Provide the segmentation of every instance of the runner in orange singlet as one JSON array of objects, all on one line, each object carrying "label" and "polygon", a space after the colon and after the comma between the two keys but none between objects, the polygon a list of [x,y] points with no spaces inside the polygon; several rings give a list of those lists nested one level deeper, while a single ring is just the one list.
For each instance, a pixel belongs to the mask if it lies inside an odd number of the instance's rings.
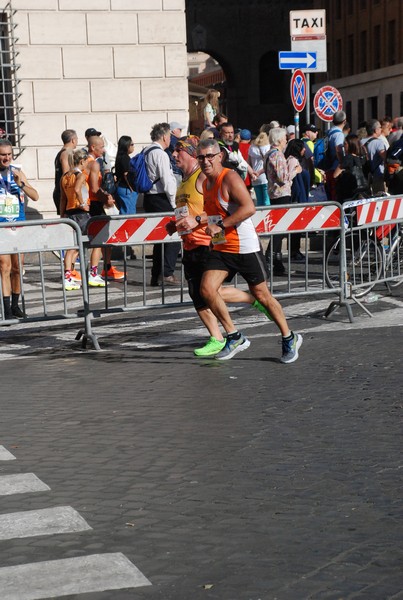
[{"label": "runner in orange singlet", "polygon": [[[209,253],[201,284],[201,293],[211,310],[227,332],[226,346],[214,357],[219,360],[227,360],[249,347],[250,341],[241,333],[236,330],[224,300],[220,293],[220,289],[224,281],[230,279],[238,273],[243,277],[248,284],[251,293],[267,310],[279,328],[282,335],[282,352],[281,363],[293,363],[298,357],[298,350],[302,343],[302,336],[290,331],[280,303],[271,295],[267,285],[267,275],[264,258],[256,232],[251,219],[256,209],[244,183],[239,175],[232,170],[224,169],[222,165],[223,155],[216,140],[208,139],[199,143],[197,157],[206,178],[203,184],[204,206],[205,213],[201,218],[201,223],[207,222],[206,232],[211,238],[214,249]],[[198,225],[193,217],[189,216],[178,222],[178,228],[193,229]]]},{"label": "runner in orange singlet", "polygon": [[[214,356],[226,346],[216,318],[209,308],[200,293],[200,286],[206,262],[210,253],[211,237],[205,233],[207,221],[204,226],[200,225],[189,232],[178,227],[178,233],[182,236],[183,246],[183,261],[185,277],[188,283],[189,293],[199,317],[209,332],[211,336],[205,345],[194,350],[194,354],[199,357],[205,357]],[[180,140],[176,144],[173,156],[183,175],[183,179],[176,192],[176,216],[177,220],[186,215],[191,216],[196,224],[201,222],[204,202],[202,190],[202,186],[205,176],[202,172],[196,157],[199,140],[198,136],[189,136]],[[219,290],[225,302],[250,304],[270,318],[265,308],[248,293],[238,288],[230,287],[224,287]],[[171,234],[177,230],[176,224],[172,221],[167,224],[167,231]]]}]

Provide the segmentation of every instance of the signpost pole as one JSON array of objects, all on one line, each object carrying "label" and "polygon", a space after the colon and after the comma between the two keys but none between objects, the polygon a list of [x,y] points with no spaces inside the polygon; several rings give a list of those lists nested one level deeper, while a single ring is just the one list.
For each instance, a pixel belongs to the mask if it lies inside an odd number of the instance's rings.
[{"label": "signpost pole", "polygon": [[298,139],[299,137],[299,112],[296,112],[294,115],[295,134],[295,138]]},{"label": "signpost pole", "polygon": [[306,91],[306,124],[310,123],[310,75],[309,73],[305,73],[307,90]]}]

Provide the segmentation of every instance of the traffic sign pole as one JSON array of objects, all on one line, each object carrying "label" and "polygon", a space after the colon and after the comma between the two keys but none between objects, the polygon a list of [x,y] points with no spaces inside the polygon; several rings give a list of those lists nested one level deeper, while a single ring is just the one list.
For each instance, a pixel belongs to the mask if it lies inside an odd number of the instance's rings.
[{"label": "traffic sign pole", "polygon": [[306,81],[306,85],[307,89],[306,94],[306,124],[310,123],[310,75],[309,73],[305,73]]},{"label": "traffic sign pole", "polygon": [[295,134],[295,138],[298,139],[299,137],[299,112],[296,112],[294,115]]}]

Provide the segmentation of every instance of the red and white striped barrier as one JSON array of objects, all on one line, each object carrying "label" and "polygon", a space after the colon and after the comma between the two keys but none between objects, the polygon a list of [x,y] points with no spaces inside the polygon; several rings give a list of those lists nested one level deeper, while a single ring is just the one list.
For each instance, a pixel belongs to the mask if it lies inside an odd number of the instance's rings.
[{"label": "red and white striped barrier", "polygon": [[403,198],[399,197],[370,199],[366,202],[357,206],[357,222],[358,226],[374,223],[391,221],[403,218]]},{"label": "red and white striped barrier", "polygon": [[340,210],[337,206],[331,205],[316,205],[312,206],[300,205],[296,205],[291,207],[281,207],[258,211],[253,215],[252,220],[258,234],[273,233],[285,233],[297,231],[318,231],[318,230],[339,228],[341,220]]},{"label": "red and white striped barrier", "polygon": [[165,225],[174,218],[168,215],[159,217],[143,216],[137,216],[125,219],[99,219],[89,222],[88,231],[88,235],[91,245],[95,247],[105,245],[132,245],[147,242],[154,243],[158,242],[179,241],[180,237],[175,233],[171,236],[166,232]]},{"label": "red and white striped barrier", "polygon": [[[149,242],[149,243],[179,241],[180,237],[176,233],[171,236],[166,232],[165,225],[174,217],[168,216],[135,216],[125,219],[112,219],[104,218],[91,220],[88,227],[88,235],[91,246],[114,245],[132,245]],[[312,231],[340,228],[340,209],[333,205],[316,205],[312,206],[300,205],[289,207],[281,207],[264,210],[259,210],[253,215],[252,220],[258,234],[277,233],[284,233],[296,231]]]}]

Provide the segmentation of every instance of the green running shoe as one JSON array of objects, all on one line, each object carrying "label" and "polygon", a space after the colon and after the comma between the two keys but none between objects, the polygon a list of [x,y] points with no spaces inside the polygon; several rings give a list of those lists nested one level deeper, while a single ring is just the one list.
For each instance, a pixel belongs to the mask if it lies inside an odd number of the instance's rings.
[{"label": "green running shoe", "polygon": [[225,340],[221,341],[217,340],[215,337],[211,336],[209,340],[203,347],[194,349],[194,354],[197,356],[204,357],[213,356],[219,353],[225,346],[226,342]]},{"label": "green running shoe", "polygon": [[255,300],[255,302],[251,305],[259,311],[266,315],[266,316],[269,320],[273,321],[273,319],[272,317],[266,308],[257,300]]}]

